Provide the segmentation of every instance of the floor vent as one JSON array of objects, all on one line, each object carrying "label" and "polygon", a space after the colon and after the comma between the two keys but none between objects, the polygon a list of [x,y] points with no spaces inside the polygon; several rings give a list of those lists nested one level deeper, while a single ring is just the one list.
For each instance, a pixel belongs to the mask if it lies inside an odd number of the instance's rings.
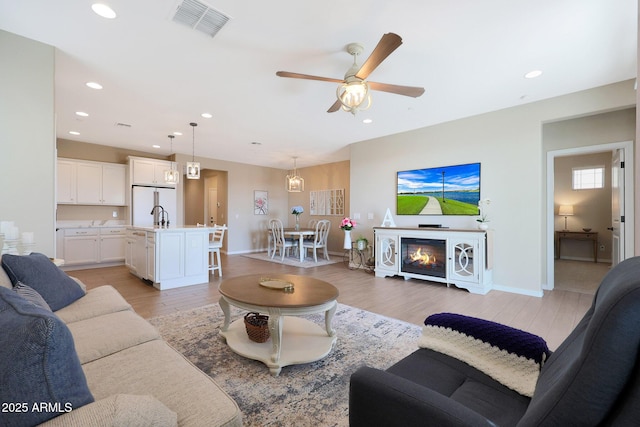
[{"label": "floor vent", "polygon": [[179,23],[186,25],[198,31],[205,33],[211,37],[215,36],[222,27],[228,22],[230,18],[224,14],[201,2],[196,0],[182,0],[178,5],[172,20]]}]

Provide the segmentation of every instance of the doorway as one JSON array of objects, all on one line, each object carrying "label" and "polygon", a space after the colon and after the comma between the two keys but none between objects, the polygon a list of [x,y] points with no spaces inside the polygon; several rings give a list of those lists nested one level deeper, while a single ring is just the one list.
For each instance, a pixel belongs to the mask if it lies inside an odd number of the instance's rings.
[{"label": "doorway", "polygon": [[[556,161],[574,156],[595,155],[599,153],[615,153],[620,151],[627,160],[621,176],[624,180],[624,191],[623,200],[625,212],[620,213],[631,220],[626,222],[621,236],[623,240],[620,255],[621,259],[633,256],[633,244],[634,240],[633,229],[633,200],[634,188],[633,173],[634,169],[633,160],[633,141],[598,145],[561,150],[551,151],[547,153],[547,241],[547,284],[543,289],[550,290],[554,289],[557,278],[564,280],[571,279],[579,282],[582,273],[583,282],[596,275],[603,276],[608,268],[604,269],[596,264],[587,266],[597,271],[584,275],[586,268],[578,268],[562,265],[563,270],[556,273],[556,234],[558,218],[556,206],[562,200],[556,200],[556,174],[555,169]],[[610,215],[607,220],[610,224],[606,227],[600,226],[597,231],[605,236],[609,242],[613,241],[609,227],[616,221]],[[576,231],[583,231],[582,228],[590,228],[587,224],[576,221],[580,226]],[[613,212],[611,200],[607,202],[609,214]],[[606,178],[611,185],[611,173]],[[597,251],[601,250],[602,245],[598,244]],[[597,279],[596,287],[599,282]]]}]

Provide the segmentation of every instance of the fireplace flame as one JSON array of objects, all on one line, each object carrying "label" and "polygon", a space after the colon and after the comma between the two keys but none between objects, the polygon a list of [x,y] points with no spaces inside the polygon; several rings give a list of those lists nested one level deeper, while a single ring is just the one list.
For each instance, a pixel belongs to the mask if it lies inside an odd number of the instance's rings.
[{"label": "fireplace flame", "polygon": [[425,252],[422,252],[422,248],[418,248],[417,250],[412,253],[408,254],[409,259],[413,262],[417,262],[417,263],[425,265],[430,264],[436,264],[436,256]]}]

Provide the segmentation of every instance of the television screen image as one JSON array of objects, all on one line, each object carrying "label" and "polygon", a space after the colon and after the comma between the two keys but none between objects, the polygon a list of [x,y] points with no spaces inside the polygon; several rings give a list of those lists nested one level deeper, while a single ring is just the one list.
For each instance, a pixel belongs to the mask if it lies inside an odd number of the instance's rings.
[{"label": "television screen image", "polygon": [[480,163],[468,164],[402,171],[397,172],[397,215],[466,215],[470,216],[479,215],[478,203],[480,199]]}]

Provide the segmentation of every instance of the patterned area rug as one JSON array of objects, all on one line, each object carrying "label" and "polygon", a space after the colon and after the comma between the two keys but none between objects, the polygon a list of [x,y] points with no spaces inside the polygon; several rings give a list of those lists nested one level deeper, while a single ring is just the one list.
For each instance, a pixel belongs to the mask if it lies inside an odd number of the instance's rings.
[{"label": "patterned area rug", "polygon": [[342,257],[331,253],[329,255],[330,260],[328,261],[324,258],[324,254],[321,249],[317,255],[317,262],[315,262],[311,251],[308,252],[310,256],[307,256],[301,264],[298,257],[289,256],[285,256],[283,261],[277,252],[273,259],[269,257],[266,252],[247,254],[243,254],[243,256],[255,259],[298,267],[306,268],[315,267],[342,262]]},{"label": "patterned area rug", "polygon": [[[334,348],[328,356],[321,360],[306,364],[283,367],[279,377],[271,376],[268,369],[263,363],[245,358],[232,352],[218,334],[224,316],[218,305],[214,304],[191,310],[149,319],[160,331],[164,339],[210,376],[236,401],[242,411],[244,426],[294,426],[301,427],[348,426],[348,397],[349,377],[358,367],[365,365],[385,369],[417,349],[417,342],[422,330],[419,326],[388,318],[366,311],[340,304],[333,319],[333,325],[337,332],[338,339]],[[324,325],[324,314],[304,316],[320,325]],[[233,321],[245,314],[241,310],[232,308]]]}]

